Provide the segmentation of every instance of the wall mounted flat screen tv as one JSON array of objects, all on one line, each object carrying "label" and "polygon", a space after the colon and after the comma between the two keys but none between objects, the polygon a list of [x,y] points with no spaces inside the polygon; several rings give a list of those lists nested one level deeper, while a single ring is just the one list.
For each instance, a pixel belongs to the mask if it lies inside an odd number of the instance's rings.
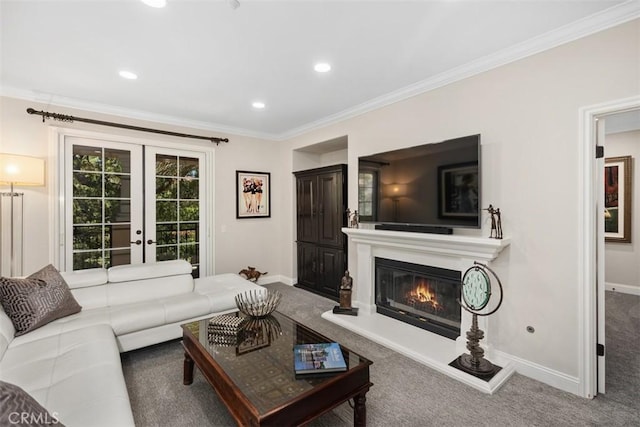
[{"label": "wall mounted flat screen tv", "polygon": [[371,222],[395,225],[418,226],[429,226],[449,228],[480,228],[481,204],[480,135],[472,135],[459,138],[402,149],[385,152],[359,158],[358,213],[362,222]]}]

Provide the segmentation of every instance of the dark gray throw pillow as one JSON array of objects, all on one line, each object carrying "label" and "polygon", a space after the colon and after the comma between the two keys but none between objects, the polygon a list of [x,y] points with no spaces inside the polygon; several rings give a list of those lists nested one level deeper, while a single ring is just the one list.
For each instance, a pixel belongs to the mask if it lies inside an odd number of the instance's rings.
[{"label": "dark gray throw pillow", "polygon": [[49,265],[24,279],[0,277],[0,302],[13,324],[16,331],[15,336],[19,336],[38,328],[52,321],[81,311],[81,307],[74,298],[67,284],[54,266]]},{"label": "dark gray throw pillow", "polygon": [[0,381],[0,426],[29,426],[33,427],[40,426],[50,426],[52,425],[65,427],[58,419],[56,413],[51,414],[44,408],[30,395],[18,386],[6,382]]}]

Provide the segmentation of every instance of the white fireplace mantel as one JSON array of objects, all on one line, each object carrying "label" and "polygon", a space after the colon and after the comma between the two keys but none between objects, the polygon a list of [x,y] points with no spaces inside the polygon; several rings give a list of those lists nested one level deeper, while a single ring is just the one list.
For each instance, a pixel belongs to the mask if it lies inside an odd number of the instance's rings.
[{"label": "white fireplace mantel", "polygon": [[343,228],[342,232],[348,235],[352,242],[372,245],[380,247],[398,248],[403,250],[447,256],[467,258],[488,262],[494,260],[504,248],[510,244],[510,238],[496,239],[484,237],[422,233],[355,228]]},{"label": "white fireplace mantel", "polygon": [[[375,257],[379,257],[456,270],[463,273],[477,261],[490,265],[510,243],[510,238],[497,239],[464,235],[449,235],[379,230],[364,228],[342,228],[343,232],[348,236],[350,245],[349,269],[354,279],[353,305],[360,309],[358,317],[336,315],[330,311],[323,314],[324,318],[371,339],[484,392],[491,393],[499,388],[514,371],[507,361],[497,360],[486,340],[480,343],[486,351],[485,357],[503,368],[491,381],[486,382],[450,366],[450,362],[466,351],[465,333],[471,326],[471,315],[462,310],[461,336],[455,341],[376,313],[374,282]],[[490,340],[486,317],[480,317],[477,322]]]}]

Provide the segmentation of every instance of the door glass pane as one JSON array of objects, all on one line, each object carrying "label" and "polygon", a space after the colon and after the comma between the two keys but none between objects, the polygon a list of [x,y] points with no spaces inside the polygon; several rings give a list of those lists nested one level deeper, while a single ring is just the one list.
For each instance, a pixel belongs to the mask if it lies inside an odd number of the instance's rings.
[{"label": "door glass pane", "polygon": [[174,222],[178,220],[177,213],[177,201],[166,202],[168,201],[156,201],[156,222]]},{"label": "door glass pane", "polygon": [[105,251],[105,263],[111,266],[131,264],[131,253],[130,249],[120,249],[118,250],[111,250]]},{"label": "door glass pane", "polygon": [[179,157],[179,161],[180,173],[179,177],[199,178],[199,160],[196,158]]},{"label": "door glass pane", "polygon": [[74,196],[81,197],[100,197],[102,184],[102,175],[99,173],[95,173],[73,172],[73,188]]},{"label": "door glass pane", "polygon": [[101,251],[79,252],[74,250],[73,257],[73,269],[78,270],[94,268],[98,268],[103,266],[103,252]]},{"label": "door glass pane", "polygon": [[75,226],[74,229],[73,244],[73,248],[81,250],[98,249],[102,248],[102,228],[94,226]]},{"label": "door glass pane", "polygon": [[105,148],[104,153],[105,172],[127,173],[131,173],[130,156],[130,152],[128,151]]},{"label": "door glass pane", "polygon": [[128,175],[111,174],[105,176],[105,197],[122,198],[130,198],[131,194],[131,187],[130,176]]},{"label": "door glass pane", "polygon": [[199,217],[199,202],[185,201],[180,201],[180,221],[197,221]]},{"label": "door glass pane", "polygon": [[200,208],[199,191],[200,159],[191,157],[173,156],[163,154],[157,154],[155,163],[156,167],[156,202],[156,260],[179,259],[184,259],[190,262],[194,267],[194,276],[198,278],[199,270],[199,232]]},{"label": "door glass pane", "polygon": [[175,156],[166,155],[162,155],[158,154],[156,157],[156,176],[164,176],[177,177],[177,162],[178,158]]},{"label": "door glass pane", "polygon": [[156,240],[158,245],[168,245],[177,244],[178,240],[178,235],[177,237],[178,229],[178,223],[172,224],[156,224]]},{"label": "door glass pane", "polygon": [[80,171],[95,171],[102,172],[102,151],[100,148],[85,146],[81,146],[75,145],[73,152],[73,169]]},{"label": "door glass pane", "polygon": [[172,178],[156,177],[156,199],[177,199],[177,179]]},{"label": "door glass pane", "polygon": [[199,196],[199,180],[195,180],[190,178],[180,179],[180,199],[197,199]]},{"label": "door glass pane", "polygon": [[73,204],[73,220],[74,224],[89,224],[102,222],[102,200],[98,199],[74,199]]},{"label": "door glass pane", "polygon": [[129,223],[131,219],[130,216],[130,200],[122,200],[106,199],[105,202],[105,222],[110,223],[120,223],[124,222]]},{"label": "door glass pane", "polygon": [[113,265],[127,264],[131,262],[130,244],[131,226],[131,158],[130,151],[78,145],[73,145],[72,154],[73,164],[72,199],[73,266],[73,270],[101,267],[107,268]]},{"label": "door glass pane", "polygon": [[177,252],[177,245],[172,245],[170,246],[158,247],[156,253],[156,257],[158,261],[169,260],[173,260],[178,259]]}]

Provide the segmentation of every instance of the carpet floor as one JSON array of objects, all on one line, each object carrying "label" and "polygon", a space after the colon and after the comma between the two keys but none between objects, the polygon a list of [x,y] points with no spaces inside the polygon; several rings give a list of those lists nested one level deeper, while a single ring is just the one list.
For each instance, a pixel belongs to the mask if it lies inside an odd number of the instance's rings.
[{"label": "carpet floor", "polygon": [[[513,375],[494,395],[484,394],[387,348],[321,318],[320,314],[334,307],[335,302],[302,290],[278,283],[266,286],[284,293],[279,311],[337,341],[347,343],[349,348],[372,360],[371,379],[374,385],[367,395],[367,425],[372,426],[514,426],[640,426],[640,347],[636,334],[640,327],[640,297],[607,291],[607,393],[592,400],[577,397],[518,374]],[[141,426],[235,426],[233,419],[196,367],[192,386],[182,385],[183,351],[179,340],[169,342],[122,354],[123,367],[136,425]],[[346,403],[308,424],[312,427],[353,425],[352,410]]]}]

